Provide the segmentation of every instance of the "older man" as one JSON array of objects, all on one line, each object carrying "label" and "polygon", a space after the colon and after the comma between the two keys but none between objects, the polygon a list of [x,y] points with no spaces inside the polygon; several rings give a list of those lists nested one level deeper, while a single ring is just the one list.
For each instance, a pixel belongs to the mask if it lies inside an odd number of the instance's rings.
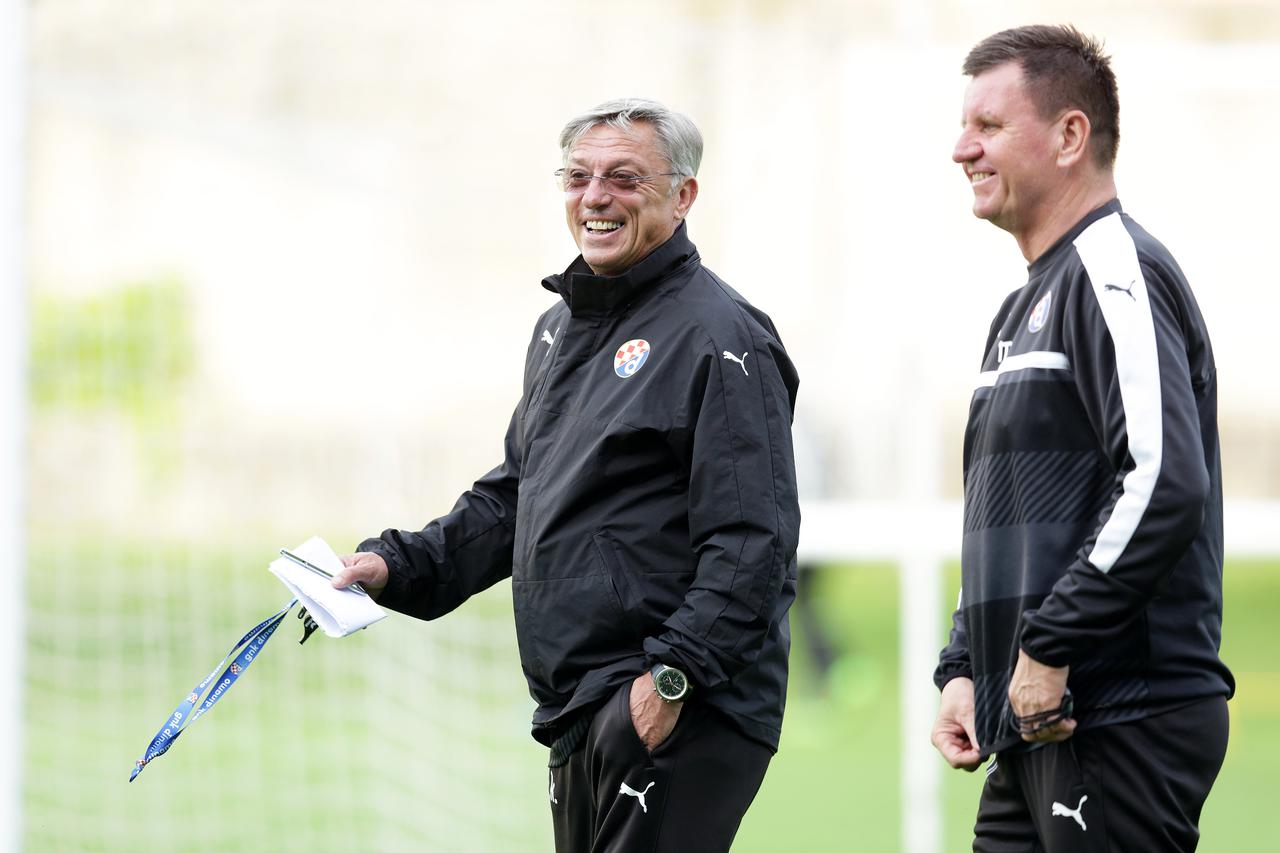
[{"label": "older man", "polygon": [[989,331],[964,443],[965,507],[961,597],[935,679],[943,694],[932,740],[951,765],[971,770],[994,753],[976,818],[974,851],[1190,851],[1198,844],[1198,817],[1225,755],[1232,677],[1218,657],[1222,616],[1222,515],[1214,359],[1203,318],[1185,278],[1169,251],[1120,209],[1112,173],[1119,135],[1116,81],[1100,45],[1071,28],[1034,26],[994,34],[973,48],[963,67],[970,80],[954,157],[973,187],[975,214],[1012,233],[1029,265],[1029,281],[1006,298]]},{"label": "older man", "polygon": [[726,851],[778,745],[786,687],[789,640],[787,612],[794,597],[798,511],[790,430],[798,379],[771,321],[705,267],[686,233],[685,219],[697,196],[702,137],[689,119],[648,100],[608,102],[568,123],[560,137],[564,166],[556,174],[564,194],[567,223],[581,254],[564,272],[541,282],[559,298],[531,330],[522,395],[507,432],[503,461],[464,493],[451,512],[416,532],[390,530],[362,543],[334,584],[363,583],[386,606],[427,620],[443,615],[480,590],[510,576],[522,667],[537,705],[532,735],[550,748],[549,796],[558,851]]}]

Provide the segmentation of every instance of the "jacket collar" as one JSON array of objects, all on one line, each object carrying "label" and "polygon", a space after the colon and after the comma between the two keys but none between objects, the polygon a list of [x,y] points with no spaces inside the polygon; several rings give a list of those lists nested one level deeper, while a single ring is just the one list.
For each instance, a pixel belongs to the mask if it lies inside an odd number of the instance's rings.
[{"label": "jacket collar", "polygon": [[664,279],[677,268],[698,257],[696,247],[688,238],[686,224],[682,222],[670,238],[626,271],[616,276],[595,275],[580,254],[563,273],[549,276],[542,281],[543,287],[560,295],[568,305],[572,316],[609,315],[617,313],[626,307],[635,297]]},{"label": "jacket collar", "polygon": [[1063,235],[1034,261],[1028,265],[1029,275],[1033,277],[1050,266],[1064,248],[1074,243],[1075,239],[1089,226],[1098,220],[1113,213],[1123,211],[1118,198],[1113,198],[1087,214]]}]

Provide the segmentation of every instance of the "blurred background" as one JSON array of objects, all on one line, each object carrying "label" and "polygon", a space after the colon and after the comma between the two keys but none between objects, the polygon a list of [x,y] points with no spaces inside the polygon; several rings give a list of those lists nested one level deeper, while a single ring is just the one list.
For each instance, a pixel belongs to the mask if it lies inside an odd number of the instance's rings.
[{"label": "blurred background", "polygon": [[1256,821],[1272,808],[1280,748],[1280,676],[1274,615],[1280,606],[1280,381],[1273,345],[1280,298],[1272,255],[1280,174],[1266,152],[1280,134],[1280,3],[1275,0],[651,0],[645,3],[546,2],[2,0],[4,127],[16,127],[0,186],[22,208],[2,234],[6,361],[1,433],[17,451],[5,457],[5,622],[0,819],[14,850],[57,851],[146,849],[550,851],[545,751],[527,736],[531,705],[516,657],[507,583],[433,624],[395,616],[356,636],[299,645],[292,617],[231,696],[131,786],[127,774],[168,712],[246,628],[276,610],[287,594],[265,568],[278,549],[320,534],[340,553],[387,527],[420,528],[498,460],[533,320],[553,299],[538,283],[576,256],[553,180],[560,126],[580,110],[622,94],[656,98],[694,118],[707,142],[690,232],[707,264],[774,319],[802,376],[797,418],[805,507],[802,586],[784,741],[735,851],[967,851],[981,776],[945,772],[927,742],[937,699],[929,679],[957,589],[961,432],[988,325],[1003,296],[1026,279],[1013,239],[970,215],[971,192],[950,155],[959,125],[965,52],[986,34],[1025,23],[1071,23],[1106,40],[1120,82],[1122,138],[1117,178],[1125,209],[1170,247],[1191,280],[1215,339],[1229,527],[1224,657],[1239,679],[1229,757],[1201,824],[1209,853],[1271,850]]}]

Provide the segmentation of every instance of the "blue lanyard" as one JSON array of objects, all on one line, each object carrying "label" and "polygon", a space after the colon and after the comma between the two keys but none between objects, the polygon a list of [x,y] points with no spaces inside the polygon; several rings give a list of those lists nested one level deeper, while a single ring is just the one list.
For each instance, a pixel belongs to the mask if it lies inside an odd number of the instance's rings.
[{"label": "blue lanyard", "polygon": [[[242,637],[204,680],[200,682],[170,716],[150,743],[142,758],[136,761],[129,782],[133,781],[148,763],[168,751],[180,735],[209,710],[230,688],[256,657],[297,601],[293,599],[277,613],[261,622]],[[201,703],[201,697],[215,680],[217,675],[217,684]],[[218,677],[219,669],[235,654],[233,662]],[[198,701],[201,705],[192,711]]]}]

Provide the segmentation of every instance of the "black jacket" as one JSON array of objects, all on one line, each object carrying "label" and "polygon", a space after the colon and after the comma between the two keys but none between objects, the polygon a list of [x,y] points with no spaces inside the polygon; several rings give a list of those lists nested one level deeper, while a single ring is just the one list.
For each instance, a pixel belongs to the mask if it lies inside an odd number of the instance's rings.
[{"label": "black jacket", "polygon": [[1019,649],[1051,667],[1069,665],[1076,717],[1082,729],[1149,717],[1209,696],[1231,694],[1235,682],[1221,660],[1223,518],[1216,404],[1216,370],[1207,330],[1191,290],[1170,252],[1125,214],[1115,199],[1084,218],[1029,267],[1029,282],[1006,299],[990,330],[965,438],[965,502],[961,601],[934,679],[940,687],[957,675],[974,679],[977,735],[983,754],[1023,745],[1011,721],[1006,692]]},{"label": "black jacket", "polygon": [[798,379],[771,322],[703,266],[682,225],[673,237],[620,277],[595,276],[580,257],[565,272],[542,282],[563,299],[539,318],[528,346],[522,396],[507,431],[504,461],[463,494],[451,512],[418,532],[388,531],[359,547],[385,557],[392,575],[379,603],[420,618],[436,618],[505,577],[511,576],[520,657],[536,708],[533,735],[548,744],[572,717],[658,661],[679,667],[690,676],[695,698],[721,709],[746,733],[776,749],[784,704],[799,517],[790,430]]}]

